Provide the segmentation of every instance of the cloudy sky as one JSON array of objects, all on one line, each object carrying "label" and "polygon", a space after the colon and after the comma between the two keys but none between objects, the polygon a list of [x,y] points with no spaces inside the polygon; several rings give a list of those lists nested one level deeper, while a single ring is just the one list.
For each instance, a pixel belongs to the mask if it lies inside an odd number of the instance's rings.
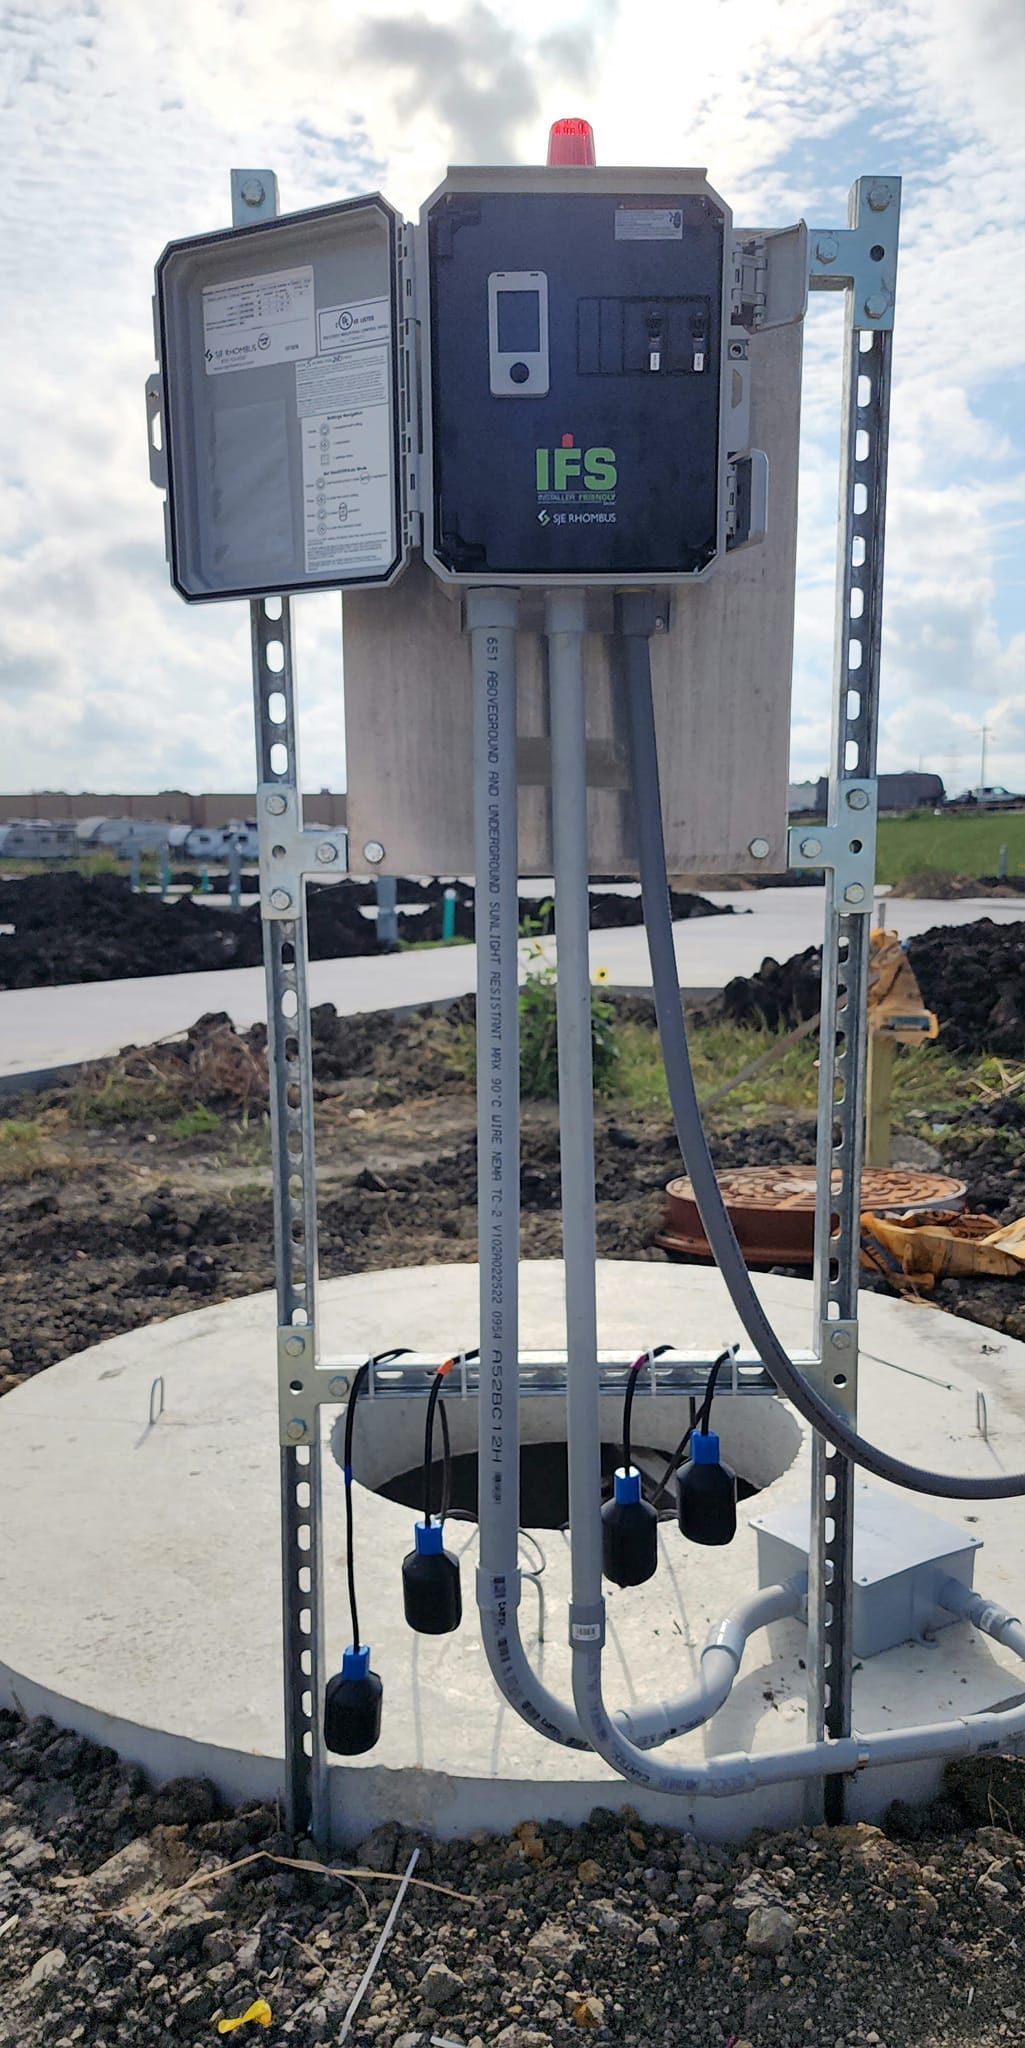
[{"label": "cloudy sky", "polygon": [[[5,147],[0,229],[0,391],[0,788],[244,788],[251,781],[252,741],[245,606],[187,609],[167,586],[159,499],[147,479],[142,389],[152,365],[151,265],[168,239],[226,225],[230,165],[273,165],[287,211],[378,187],[411,215],[450,162],[542,161],[549,121],[570,111],[590,116],[603,163],[704,164],[743,224],[842,223],[848,186],[859,173],[902,172],[905,182],[892,425],[881,766],[933,766],[953,788],[978,779],[979,728],[988,725],[987,779],[1021,785],[1025,772],[1025,623],[1023,551],[1025,16],[1018,0],[574,0],[521,0],[514,23],[499,0],[433,0],[423,9],[374,0],[178,0],[173,9],[133,0],[36,0],[0,8]],[[840,309],[829,296],[813,300],[808,326],[792,772],[817,774],[827,763]],[[298,604],[305,783],[344,785],[337,600],[317,597]]]}]

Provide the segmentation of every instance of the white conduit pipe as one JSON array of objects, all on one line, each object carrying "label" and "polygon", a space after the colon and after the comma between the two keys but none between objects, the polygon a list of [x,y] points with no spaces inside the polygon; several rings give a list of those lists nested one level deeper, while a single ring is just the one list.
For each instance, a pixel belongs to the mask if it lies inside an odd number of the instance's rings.
[{"label": "white conduit pipe", "polygon": [[[774,1784],[998,1748],[1025,1732],[1025,1704],[942,1723],[809,1744],[795,1751],[721,1756],[699,1766],[672,1765],[649,1757],[608,1714],[602,1691],[602,1651],[605,1627],[599,1512],[600,1402],[596,1357],[593,1107],[587,908],[586,760],[582,653],[583,605],[579,597],[555,594],[547,602],[552,710],[552,775],[556,897],[560,1081],[560,1128],[568,1338],[568,1419],[572,1577],[570,1620],[574,1697],[580,1724],[596,1752],[628,1781],[671,1795],[724,1797]],[[971,1619],[1001,1640],[1016,1642],[1016,1621],[969,1594]],[[960,1599],[968,1590],[955,1587],[947,1599]]]}]

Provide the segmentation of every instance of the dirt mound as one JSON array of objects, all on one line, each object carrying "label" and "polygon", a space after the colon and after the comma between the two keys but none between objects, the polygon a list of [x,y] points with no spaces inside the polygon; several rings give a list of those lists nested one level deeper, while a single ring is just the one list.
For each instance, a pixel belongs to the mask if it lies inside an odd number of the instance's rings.
[{"label": "dirt mound", "polygon": [[821,948],[811,947],[781,963],[770,957],[764,959],[756,975],[751,977],[736,977],[725,986],[721,1001],[721,1012],[732,1022],[767,1026],[771,1029],[791,1028],[815,1015],[819,1008],[821,988]]},{"label": "dirt mound", "polygon": [[[14,932],[0,935],[0,988],[47,986],[261,964],[262,930],[258,903],[236,912],[185,897],[165,903],[155,894],[133,893],[128,878],[110,873],[91,876],[65,872],[0,881],[0,925],[14,925]],[[310,886],[307,895],[309,957],[314,960],[367,956],[378,952],[376,919],[363,913],[376,902],[375,883],[347,880],[327,886]],[[399,881],[399,900],[425,908],[400,910],[397,925],[402,941],[436,942],[443,936],[444,899],[449,888],[455,889],[455,936],[471,940],[474,932],[473,891],[466,883],[447,884],[435,879],[424,882]],[[640,897],[591,893],[591,928],[600,929],[640,923]],[[718,906],[685,892],[672,893],[675,918],[721,914]],[[543,934],[553,929],[552,905],[521,898],[520,918]]]},{"label": "dirt mound", "polygon": [[966,900],[986,897],[999,898],[1015,898],[1025,893],[1025,876],[972,876],[939,871],[925,871],[902,877],[890,890],[890,897],[941,900]]},{"label": "dirt mound", "polygon": [[219,968],[238,964],[239,919],[230,912],[202,907],[185,898],[164,904],[157,896],[134,894],[126,878],[108,873],[85,877],[73,871],[0,881],[0,924],[12,924],[15,930],[0,937],[0,988],[32,987]]},{"label": "dirt mound", "polygon": [[972,1054],[990,1053],[1019,1059],[1025,1051],[1025,920],[1000,925],[985,917],[968,925],[935,928],[907,942],[906,950],[928,1008],[935,1011],[940,1021],[941,1042],[949,1048]]},{"label": "dirt mound", "polygon": [[[953,1050],[974,1054],[992,1054],[1015,1058],[1025,1053],[1025,920],[1001,925],[985,917],[967,925],[937,927],[906,942],[907,954],[918,980],[924,1002],[939,1017],[941,1042]],[[812,947],[782,963],[766,958],[756,976],[734,978],[723,991],[722,1013],[734,1023],[767,1023],[771,1029],[789,1028],[813,1016],[820,1005],[821,949]]]}]

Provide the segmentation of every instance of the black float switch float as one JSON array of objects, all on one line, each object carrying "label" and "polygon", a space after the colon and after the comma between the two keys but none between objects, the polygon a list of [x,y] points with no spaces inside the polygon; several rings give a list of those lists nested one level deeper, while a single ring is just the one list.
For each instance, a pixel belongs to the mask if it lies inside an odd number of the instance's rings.
[{"label": "black float switch float", "polygon": [[713,1431],[695,1430],[691,1439],[691,1461],[678,1470],[676,1480],[678,1521],[683,1535],[704,1546],[721,1546],[732,1542],[736,1532],[736,1475],[720,1461],[720,1437]]},{"label": "black float switch float", "polygon": [[603,1573],[612,1583],[621,1587],[640,1586],[654,1575],[658,1562],[658,1515],[654,1506],[642,1498],[640,1472],[635,1467],[629,1470],[619,1469],[614,1474],[614,1496],[601,1509],[602,1525]]},{"label": "black float switch float", "polygon": [[462,1613],[460,1575],[457,1557],[443,1547],[443,1530],[440,1523],[417,1523],[415,1527],[415,1548],[403,1559],[402,1572],[404,1614],[407,1623],[415,1632],[436,1635],[454,1631],[460,1624]]},{"label": "black float switch float", "polygon": [[367,1752],[375,1746],[380,1736],[382,1711],[383,1687],[380,1676],[370,1669],[370,1648],[366,1645],[350,1647],[344,1651],[342,1670],[330,1680],[325,1690],[324,1721],[325,1746],[334,1754],[352,1756]]},{"label": "black float switch float", "polygon": [[[431,1480],[435,1418],[444,1382],[457,1360],[450,1357],[436,1371],[428,1400],[425,1427],[423,1474],[424,1519],[414,1526],[414,1549],[405,1556],[402,1567],[403,1601],[406,1623],[417,1633],[437,1635],[454,1631],[460,1624],[462,1611],[459,1563],[454,1554],[444,1549],[443,1526],[449,1498],[451,1455],[446,1414],[442,1405],[441,1416],[444,1451],[444,1479],[441,1511],[437,1521],[432,1521]],[[459,1355],[463,1358],[476,1355],[476,1351]]]}]

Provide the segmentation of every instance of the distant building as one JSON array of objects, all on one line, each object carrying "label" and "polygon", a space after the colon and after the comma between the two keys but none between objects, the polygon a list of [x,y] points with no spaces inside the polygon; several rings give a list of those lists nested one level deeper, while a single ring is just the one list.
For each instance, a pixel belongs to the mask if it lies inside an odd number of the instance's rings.
[{"label": "distant building", "polygon": [[[942,779],[936,774],[920,771],[882,773],[878,778],[878,799],[880,812],[901,813],[920,808],[936,808],[945,802],[945,791]],[[791,816],[806,814],[825,815],[828,799],[828,779],[823,775],[816,780],[789,784],[789,811]]]},{"label": "distant building", "polygon": [[[199,794],[176,791],[131,795],[42,791],[30,794],[0,795],[0,824],[16,821],[80,821],[101,816],[196,826],[220,826],[255,816],[256,792]],[[306,822],[329,827],[345,826],[347,819],[345,794],[324,790],[303,795]]]}]

